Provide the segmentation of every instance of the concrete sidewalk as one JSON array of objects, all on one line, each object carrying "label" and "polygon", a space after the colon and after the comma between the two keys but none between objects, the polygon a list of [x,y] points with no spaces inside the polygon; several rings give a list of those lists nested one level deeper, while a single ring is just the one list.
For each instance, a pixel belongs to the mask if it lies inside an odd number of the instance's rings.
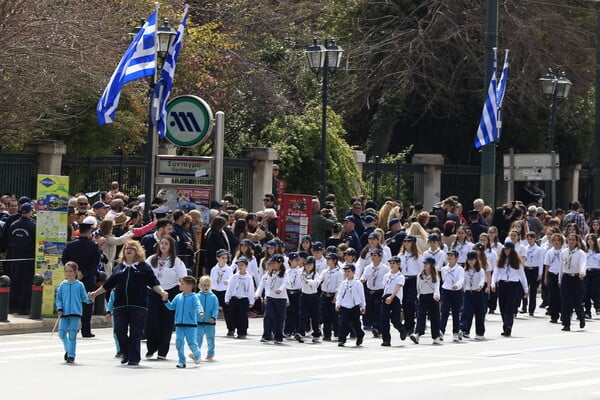
[{"label": "concrete sidewalk", "polygon": [[[10,314],[8,317],[9,322],[0,322],[0,336],[26,333],[43,332],[50,332],[54,326],[57,318],[45,318],[36,320],[32,319],[25,315],[18,315]],[[94,315],[91,322],[92,328],[103,328],[110,327],[112,323],[104,321],[104,317],[99,315]]]}]

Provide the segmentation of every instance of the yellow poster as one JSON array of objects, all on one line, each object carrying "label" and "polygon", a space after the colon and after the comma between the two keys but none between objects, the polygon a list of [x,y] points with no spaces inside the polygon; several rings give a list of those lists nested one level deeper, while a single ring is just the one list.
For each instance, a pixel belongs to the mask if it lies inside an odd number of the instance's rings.
[{"label": "yellow poster", "polygon": [[54,315],[55,301],[55,293],[59,285],[64,279],[64,274],[61,257],[67,242],[68,201],[69,197],[69,177],[50,175],[38,175],[37,180],[36,223],[36,273],[44,276],[43,292],[42,315],[48,317]]}]

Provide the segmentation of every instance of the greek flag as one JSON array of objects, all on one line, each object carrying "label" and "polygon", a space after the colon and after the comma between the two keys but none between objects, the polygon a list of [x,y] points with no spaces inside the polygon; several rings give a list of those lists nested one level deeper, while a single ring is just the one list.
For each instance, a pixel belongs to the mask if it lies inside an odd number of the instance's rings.
[{"label": "greek flag", "polygon": [[98,103],[96,111],[99,124],[101,125],[114,122],[115,116],[123,84],[131,81],[154,75],[156,72],[156,51],[157,11],[155,11],[145,23],[129,46],[113,74]]},{"label": "greek flag", "polygon": [[159,80],[155,87],[154,95],[156,100],[158,100],[158,110],[152,110],[156,112],[155,123],[159,136],[163,139],[166,135],[167,103],[172,89],[177,60],[182,45],[182,41],[189,7],[186,5],[183,17],[178,29],[173,43],[169,49]]},{"label": "greek flag", "polygon": [[491,79],[477,132],[474,143],[476,148],[495,142],[499,141],[500,137],[500,129],[501,125],[500,114],[500,110],[503,100],[507,83],[509,66],[508,49],[506,52],[502,74],[498,84],[496,75],[497,69],[496,52],[494,48],[494,64]]}]

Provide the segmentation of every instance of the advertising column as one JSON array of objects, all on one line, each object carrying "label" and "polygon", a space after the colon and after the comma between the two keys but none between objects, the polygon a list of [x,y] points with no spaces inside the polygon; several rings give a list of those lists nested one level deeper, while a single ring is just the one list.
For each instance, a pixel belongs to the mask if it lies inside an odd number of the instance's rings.
[{"label": "advertising column", "polygon": [[278,223],[278,235],[286,244],[285,253],[298,250],[300,237],[309,234],[311,223],[311,217],[312,195],[289,194],[285,193],[280,195],[282,200],[279,206]]}]

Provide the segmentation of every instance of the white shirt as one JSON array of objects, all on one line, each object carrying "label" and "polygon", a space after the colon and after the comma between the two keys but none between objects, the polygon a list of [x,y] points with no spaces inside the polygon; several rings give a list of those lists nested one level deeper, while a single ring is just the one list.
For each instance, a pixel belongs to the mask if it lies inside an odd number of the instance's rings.
[{"label": "white shirt", "polygon": [[413,257],[408,253],[404,253],[399,255],[401,259],[401,269],[402,273],[406,276],[414,276],[418,275],[421,271],[423,266],[423,256]]},{"label": "white shirt", "polygon": [[447,261],[447,257],[445,252],[441,249],[438,248],[435,252],[430,249],[426,250],[423,254],[423,259],[430,257],[434,258],[436,261],[435,268],[437,272],[441,271],[441,268],[445,265]]},{"label": "white shirt", "polygon": [[528,245],[526,250],[525,261],[525,267],[538,267],[538,276],[542,276],[543,272],[544,258],[544,253],[542,249],[536,244],[530,246]]},{"label": "white shirt", "polygon": [[395,273],[389,271],[384,275],[383,280],[384,291],[383,294],[384,296],[393,293],[395,289],[399,286],[400,288],[396,294],[396,298],[397,297],[401,303],[403,296],[403,291],[402,287],[403,287],[405,283],[405,278],[403,274],[399,271]]},{"label": "white shirt", "polygon": [[517,270],[509,266],[507,262],[503,267],[496,266],[492,275],[492,287],[495,287],[499,281],[516,282],[520,282],[525,293],[528,293],[528,286],[526,277],[522,263]]},{"label": "white shirt", "polygon": [[319,258],[321,259],[316,259],[315,257],[315,267],[318,273],[320,273],[328,268],[327,265],[326,258],[324,257]]},{"label": "white shirt", "polygon": [[560,274],[560,254],[563,249],[556,249],[553,247],[547,251],[545,256],[544,265],[548,265],[548,272],[555,274]]},{"label": "white shirt", "polygon": [[465,263],[467,258],[467,253],[472,250],[472,249],[474,245],[472,242],[466,241],[463,243],[461,243],[457,241],[452,248],[452,249],[457,250],[459,254],[458,257],[457,263]]},{"label": "white shirt", "polygon": [[321,287],[322,292],[335,293],[343,279],[343,275],[341,271],[336,266],[336,268],[324,270],[320,275]]},{"label": "white shirt", "polygon": [[238,272],[232,276],[229,284],[226,291],[225,296],[225,302],[228,303],[232,297],[243,298],[247,298],[250,305],[254,305],[254,284],[252,276],[248,273],[243,274],[243,275]]},{"label": "white shirt", "polygon": [[[441,271],[442,278],[443,282],[442,287],[443,289],[456,291],[458,290],[462,290],[464,283],[464,269],[460,265],[456,264],[452,267],[449,265],[443,267]],[[457,286],[456,290],[451,287],[455,285]]]},{"label": "white shirt", "polygon": [[337,290],[336,301],[336,307],[352,308],[358,305],[362,309],[366,309],[366,304],[363,285],[360,281],[353,279],[354,280],[344,279],[340,284]]},{"label": "white shirt", "polygon": [[301,276],[301,287],[302,293],[307,294],[312,294],[317,293],[319,284],[320,282],[319,275],[315,272],[311,274],[307,274],[306,272],[302,271]]},{"label": "white shirt", "polygon": [[[279,271],[273,271],[267,274],[267,278],[264,285],[265,293],[265,297],[268,297],[278,299],[284,299],[288,300],[286,288],[287,280],[286,273],[284,273],[284,276],[279,276]],[[276,291],[280,291],[280,293],[276,293]]]},{"label": "white shirt", "polygon": [[[253,283],[255,289],[257,287],[261,278],[261,275],[259,271],[258,265],[255,256],[248,260],[247,268],[247,272],[253,279]],[[237,264],[237,256],[232,262],[232,266],[231,264],[233,274],[238,273]]]},{"label": "white shirt", "polygon": [[230,280],[233,275],[232,268],[226,264],[222,267],[217,264],[211,269],[210,276],[212,283],[213,291],[226,291],[228,285]]},{"label": "white shirt", "polygon": [[286,285],[286,290],[300,290],[302,285],[302,278],[301,280],[302,269],[299,267],[293,267],[295,268],[290,267],[286,272],[286,278],[287,276]]},{"label": "white shirt", "polygon": [[479,289],[482,289],[486,281],[485,272],[482,268],[478,271],[470,268],[464,272],[464,291],[475,291]]},{"label": "white shirt", "polygon": [[560,256],[561,267],[559,275],[559,283],[560,283],[564,274],[571,274],[586,275],[586,268],[587,254],[582,250],[576,247],[573,251],[567,248],[561,251]]},{"label": "white shirt", "polygon": [[[163,259],[159,257],[157,261],[157,268],[151,267],[154,273],[164,290],[169,290],[179,285],[179,279],[187,275],[187,269],[182,260],[176,257],[172,268],[170,266],[170,258]],[[148,265],[152,266],[151,262],[155,255],[151,255],[146,261]]]},{"label": "white shirt", "polygon": [[600,253],[595,252],[591,250],[587,252],[586,267],[587,270],[600,270]]},{"label": "white shirt", "polygon": [[439,298],[440,296],[440,282],[439,277],[434,283],[431,276],[420,273],[417,277],[417,294],[421,295],[433,294],[433,296]]},{"label": "white shirt", "polygon": [[360,280],[365,282],[368,289],[373,290],[380,290],[384,288],[384,275],[390,271],[390,268],[382,263],[376,266],[370,263],[365,269],[361,276]]}]

